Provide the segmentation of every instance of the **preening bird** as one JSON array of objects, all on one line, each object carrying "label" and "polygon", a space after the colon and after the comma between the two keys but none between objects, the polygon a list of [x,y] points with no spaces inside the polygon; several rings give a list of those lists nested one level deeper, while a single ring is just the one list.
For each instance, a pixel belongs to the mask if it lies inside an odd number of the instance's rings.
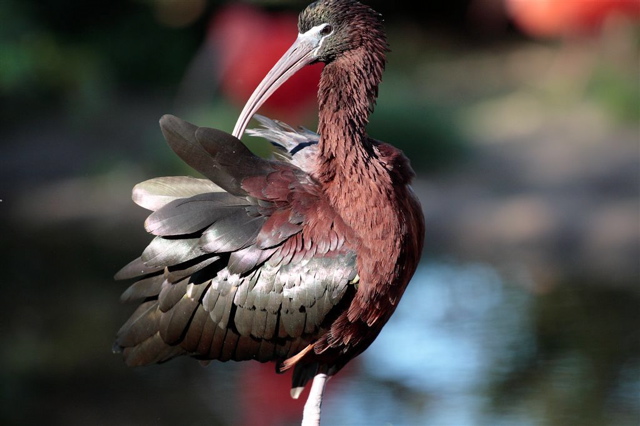
[{"label": "preening bird", "polygon": [[[220,130],[199,127],[169,115],[160,119],[161,132],[177,155],[206,178],[166,177],[152,179],[134,186],[133,201],[154,212],[145,221],[146,230],[156,236],[140,257],[122,269],[115,278],[138,280],[123,293],[122,300],[140,304],[118,333],[115,346],[130,366],[163,362],[184,354],[200,360],[276,362],[277,372],[293,369],[292,396],[297,398],[307,382],[313,378],[312,389],[304,409],[303,424],[319,424],[321,400],[325,382],[372,343],[394,311],[421,258],[425,225],[420,204],[409,186],[414,175],[407,158],[393,146],[370,138],[365,131],[385,65],[388,47],[380,14],[353,0],[321,0],[311,4],[299,16],[297,40],[261,82],[242,111],[232,135]],[[324,62],[318,93],[319,119],[317,134],[260,117],[263,127],[251,132],[273,142],[280,150],[270,160],[254,156],[239,139],[259,107],[282,83],[302,67],[317,62]]]}]

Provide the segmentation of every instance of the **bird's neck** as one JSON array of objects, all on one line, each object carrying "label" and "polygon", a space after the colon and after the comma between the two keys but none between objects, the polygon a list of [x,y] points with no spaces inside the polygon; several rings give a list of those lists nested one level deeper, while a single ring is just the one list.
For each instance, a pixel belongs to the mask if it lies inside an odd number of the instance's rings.
[{"label": "bird's neck", "polygon": [[[417,240],[422,238],[421,220],[415,215],[415,204],[406,205],[414,200],[407,191],[406,183],[411,179],[409,166],[398,151],[388,145],[374,144],[366,133],[366,125],[374,104],[384,65],[384,56],[372,49],[354,50],[326,66],[322,75],[319,92],[319,144],[317,177],[330,204],[342,221],[351,229],[357,240],[355,245],[358,255],[359,288],[348,313],[348,323],[360,324],[362,320],[370,326],[378,321],[379,328],[394,309],[410,277],[406,271],[413,271],[416,261],[406,249],[419,253]],[[400,169],[409,169],[403,177]]]},{"label": "bird's neck", "polygon": [[348,52],[325,66],[321,77],[318,96],[319,106],[319,119],[318,132],[320,136],[319,145],[319,156],[320,164],[318,176],[323,183],[329,183],[353,173],[360,167],[365,167],[371,157],[375,155],[370,141],[366,134],[366,128],[370,114],[373,110],[385,62],[383,55],[376,55],[369,49],[363,47]]},{"label": "bird's neck", "polygon": [[378,239],[383,237],[389,224],[383,222],[393,219],[393,212],[389,210],[394,190],[390,175],[384,163],[380,160],[377,148],[366,135],[366,126],[375,101],[384,63],[384,56],[380,62],[373,62],[364,48],[363,51],[354,50],[326,66],[321,77],[319,93],[319,142],[318,163],[316,177],[322,185],[324,193],[335,210],[363,241],[367,239]]}]

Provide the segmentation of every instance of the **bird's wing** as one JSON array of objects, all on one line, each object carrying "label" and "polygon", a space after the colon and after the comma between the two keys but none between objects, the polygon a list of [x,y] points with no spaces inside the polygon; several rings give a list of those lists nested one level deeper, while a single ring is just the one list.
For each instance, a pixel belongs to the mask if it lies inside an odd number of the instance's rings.
[{"label": "bird's wing", "polygon": [[258,120],[261,124],[260,128],[246,130],[248,134],[255,137],[260,137],[265,139],[272,143],[278,149],[277,154],[290,163],[312,175],[316,166],[317,146],[319,138],[318,134],[302,127],[295,129],[285,123],[256,114],[254,118]]},{"label": "bird's wing", "polygon": [[164,361],[185,353],[203,359],[234,360],[256,359],[262,361],[283,360],[294,355],[325,332],[327,322],[335,313],[335,307],[353,297],[356,275],[356,254],[351,248],[340,220],[334,215],[309,175],[291,163],[266,160],[253,155],[239,140],[228,134],[214,129],[199,128],[175,117],[164,116],[160,125],[170,146],[186,162],[209,179],[174,177],[152,179],[137,185],[133,192],[134,201],[153,212],[144,223],[147,231],[156,236],[139,258],[130,263],[115,276],[119,279],[138,279],[123,295],[122,300],[141,303],[118,333],[115,348],[122,351],[128,364],[140,365]]}]

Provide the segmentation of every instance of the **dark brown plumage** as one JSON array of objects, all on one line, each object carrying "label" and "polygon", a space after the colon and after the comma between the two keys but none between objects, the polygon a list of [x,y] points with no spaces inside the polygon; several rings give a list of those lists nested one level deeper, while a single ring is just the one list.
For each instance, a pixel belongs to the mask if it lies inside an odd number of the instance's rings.
[{"label": "dark brown plumage", "polygon": [[[185,355],[204,360],[242,360],[275,361],[280,371],[294,367],[293,394],[296,398],[304,384],[319,373],[331,376],[371,344],[395,309],[420,259],[425,228],[421,208],[409,186],[414,174],[404,154],[392,146],[369,138],[365,130],[384,68],[387,45],[379,14],[352,0],[323,0],[310,5],[299,17],[300,38],[258,88],[239,119],[233,136],[215,129],[200,128],[170,115],[160,119],[161,129],[172,150],[207,179],[183,177],[157,178],[135,186],[132,197],[139,205],[153,211],[145,223],[146,230],[156,236],[140,257],[117,274],[117,279],[138,279],[123,295],[123,300],[141,303],[120,330],[115,344],[129,365],[146,365]],[[326,62],[319,88],[319,135],[293,129],[261,117],[265,129],[252,131],[271,140],[283,151],[271,160],[254,156],[237,138],[261,103],[295,70],[317,61]]]}]

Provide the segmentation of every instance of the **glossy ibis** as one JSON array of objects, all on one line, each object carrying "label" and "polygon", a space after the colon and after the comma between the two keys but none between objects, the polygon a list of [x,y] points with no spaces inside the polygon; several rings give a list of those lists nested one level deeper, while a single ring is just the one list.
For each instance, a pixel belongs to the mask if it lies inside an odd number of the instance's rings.
[{"label": "glossy ibis", "polygon": [[[409,186],[414,174],[406,157],[396,148],[368,137],[365,128],[374,106],[388,48],[380,14],[353,0],[320,0],[307,7],[299,16],[297,40],[262,81],[243,110],[232,135],[216,129],[201,128],[172,116],[164,116],[159,123],[168,144],[183,160],[207,178],[163,177],[140,183],[132,190],[135,203],[154,212],[145,221],[146,230],[156,236],[140,257],[118,272],[116,279],[138,279],[121,297],[141,304],[117,334],[116,349],[123,353],[126,363],[133,366],[163,362],[183,354],[202,360],[242,360],[275,361],[278,372],[293,368],[291,396],[297,398],[308,381],[314,379],[304,411],[303,424],[319,424],[321,396],[326,380],[372,343],[394,311],[420,259],[424,235],[424,222],[420,205]],[[254,156],[238,139],[261,104],[288,78],[305,65],[325,62],[319,86],[319,116],[318,135],[260,117],[264,127],[252,132],[271,140],[281,151],[270,160]]]}]

